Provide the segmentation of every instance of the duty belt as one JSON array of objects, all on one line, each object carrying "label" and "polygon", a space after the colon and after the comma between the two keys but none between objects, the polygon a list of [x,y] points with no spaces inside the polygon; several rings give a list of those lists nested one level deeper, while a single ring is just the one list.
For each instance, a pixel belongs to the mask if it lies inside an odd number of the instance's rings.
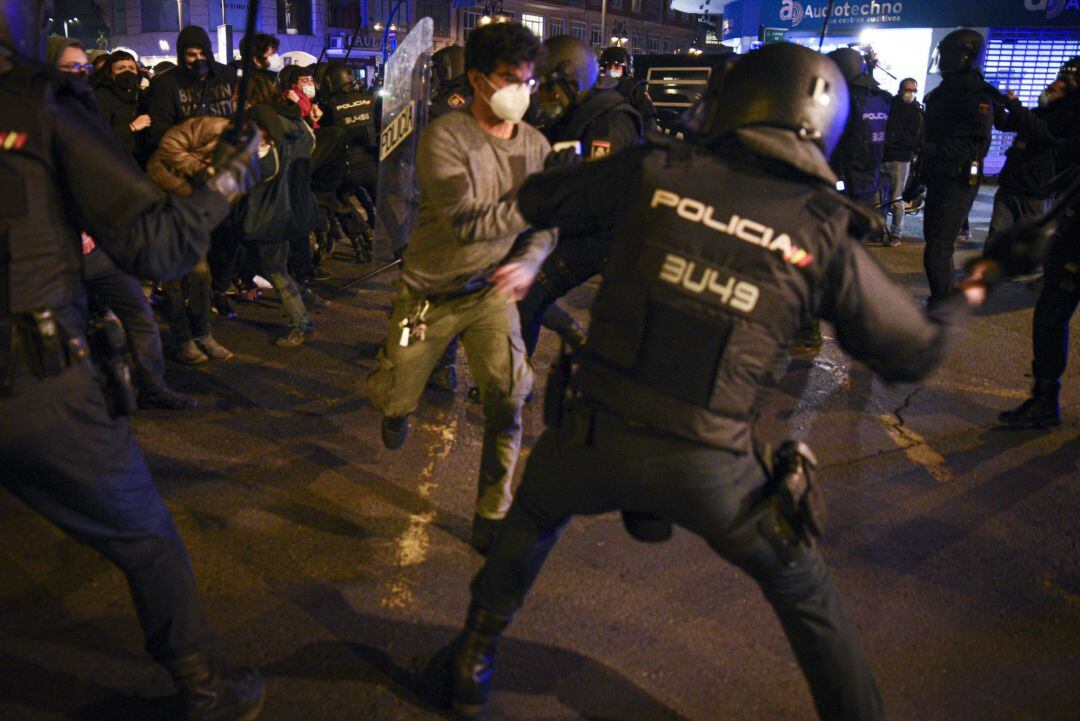
[{"label": "duty belt", "polygon": [[10,395],[13,381],[21,367],[40,379],[57,376],[65,369],[80,362],[89,356],[89,348],[83,336],[69,334],[58,321],[52,309],[42,308],[23,314],[0,318],[0,396]]}]

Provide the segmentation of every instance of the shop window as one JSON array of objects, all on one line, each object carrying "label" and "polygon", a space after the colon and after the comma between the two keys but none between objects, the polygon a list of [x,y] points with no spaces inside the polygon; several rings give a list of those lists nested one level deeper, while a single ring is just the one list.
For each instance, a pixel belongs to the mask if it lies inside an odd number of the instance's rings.
[{"label": "shop window", "polygon": [[[1038,97],[1044,88],[1055,79],[1060,66],[1067,60],[1080,54],[1080,29],[1022,28],[993,28],[989,32],[984,70],[986,80],[1003,92],[1010,90],[1015,92],[1026,108],[1037,107]],[[999,172],[1004,162],[1005,151],[1009,148],[1015,135],[994,130],[984,172],[991,174]]]},{"label": "shop window", "polygon": [[[141,0],[141,16],[142,32],[174,31],[178,32],[180,28],[178,21],[178,3],[174,0]],[[183,18],[183,22],[185,26],[190,23],[189,8],[189,3],[181,3]],[[126,27],[122,32],[126,32]]]}]

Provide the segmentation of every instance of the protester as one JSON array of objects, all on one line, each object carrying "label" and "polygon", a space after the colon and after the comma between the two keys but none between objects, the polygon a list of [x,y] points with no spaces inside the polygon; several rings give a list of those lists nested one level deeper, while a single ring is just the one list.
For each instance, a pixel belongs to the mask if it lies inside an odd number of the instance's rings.
[{"label": "protester", "polygon": [[114,51],[108,58],[106,75],[95,84],[95,93],[102,116],[125,151],[141,164],[147,159],[145,133],[151,122],[150,115],[142,111],[143,98],[140,91],[141,76],[134,56],[125,51]]}]

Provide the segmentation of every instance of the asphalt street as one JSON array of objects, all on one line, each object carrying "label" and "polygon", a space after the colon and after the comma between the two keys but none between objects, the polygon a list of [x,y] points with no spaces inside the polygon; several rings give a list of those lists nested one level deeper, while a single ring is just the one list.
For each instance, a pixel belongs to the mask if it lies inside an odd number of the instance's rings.
[{"label": "asphalt street", "polygon": [[[188,368],[170,365],[170,383],[199,397],[196,412],[140,412],[134,424],[145,454],[189,549],[224,658],[263,668],[270,685],[264,720],[441,719],[422,671],[425,660],[451,639],[465,616],[469,581],[481,562],[467,543],[481,438],[480,409],[465,397],[470,381],[464,357],[456,394],[427,394],[402,451],[386,451],[363,381],[386,334],[392,274],[343,293],[334,292],[364,269],[341,259],[327,264],[334,277],[321,286],[332,305],[315,313],[317,339],[292,351],[271,344],[285,317],[271,293],[255,304],[238,305],[239,319],[215,321],[214,334],[237,354],[233,361]],[[886,385],[829,341],[818,356],[796,358],[758,426],[762,437],[806,439],[818,453],[831,514],[823,549],[866,647],[891,720],[1070,721],[1080,716],[1080,367],[1075,361],[1064,378],[1064,425],[1052,431],[998,429],[995,416],[1025,399],[1030,380],[1030,324],[1036,290],[1018,281],[1002,288],[976,317],[944,367],[924,384]],[[573,521],[502,644],[489,718],[549,721],[813,719],[811,698],[780,628],[755,586],[685,530],[663,545],[644,545],[629,539],[615,514]],[[0,720],[166,719],[171,682],[145,655],[123,576],[92,552],[70,541],[6,493],[0,493]],[[872,251],[898,280],[924,299],[920,218],[914,217],[902,247]],[[532,447],[542,429],[540,402],[526,409],[524,448]],[[535,363],[540,383],[555,353],[556,342],[546,331]],[[593,284],[566,298],[565,306],[585,322]],[[977,241],[984,233],[989,209],[985,190],[972,217]]]}]

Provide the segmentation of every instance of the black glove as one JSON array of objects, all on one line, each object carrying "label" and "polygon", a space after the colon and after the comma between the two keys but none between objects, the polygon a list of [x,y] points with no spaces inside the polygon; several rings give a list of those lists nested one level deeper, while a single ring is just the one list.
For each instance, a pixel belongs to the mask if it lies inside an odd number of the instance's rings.
[{"label": "black glove", "polygon": [[215,148],[213,162],[204,172],[205,186],[224,196],[230,203],[234,203],[253,188],[260,180],[258,153],[260,134],[257,126],[250,122],[236,140],[228,129],[220,138]]},{"label": "black glove", "polygon": [[571,165],[582,162],[582,158],[576,147],[569,147],[556,151],[552,151],[545,160],[544,168],[546,169],[558,166]]}]

